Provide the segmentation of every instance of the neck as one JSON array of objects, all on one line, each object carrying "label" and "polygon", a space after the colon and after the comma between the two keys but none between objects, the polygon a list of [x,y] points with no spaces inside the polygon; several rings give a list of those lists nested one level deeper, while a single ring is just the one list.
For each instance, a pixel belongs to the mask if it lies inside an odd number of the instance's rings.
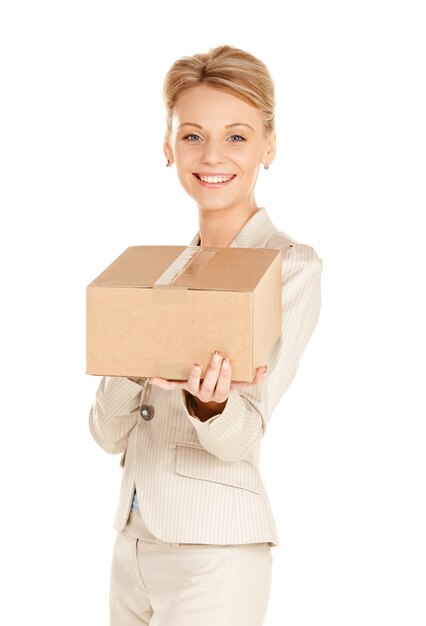
[{"label": "neck", "polygon": [[206,210],[199,207],[199,223],[200,245],[204,247],[229,247],[232,242],[245,224],[260,209],[255,205],[242,211],[241,207],[221,209],[217,210]]}]

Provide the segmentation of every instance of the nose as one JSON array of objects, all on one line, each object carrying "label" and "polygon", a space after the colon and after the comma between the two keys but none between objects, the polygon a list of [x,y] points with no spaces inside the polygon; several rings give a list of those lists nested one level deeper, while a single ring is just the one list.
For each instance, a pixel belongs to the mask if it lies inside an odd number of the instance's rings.
[{"label": "nose", "polygon": [[216,164],[224,162],[223,149],[217,142],[210,141],[205,143],[203,152],[201,158],[202,163],[207,164]]}]

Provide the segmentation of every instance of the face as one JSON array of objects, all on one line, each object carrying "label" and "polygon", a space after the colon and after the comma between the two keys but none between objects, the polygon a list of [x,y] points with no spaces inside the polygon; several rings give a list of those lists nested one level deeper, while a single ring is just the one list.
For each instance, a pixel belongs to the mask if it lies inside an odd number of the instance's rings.
[{"label": "face", "polygon": [[230,93],[202,84],[184,91],[179,98],[174,109],[171,134],[166,133],[164,149],[167,158],[176,165],[178,177],[184,189],[196,202],[199,208],[206,210],[214,210],[230,208],[249,210],[254,207],[254,189],[260,165],[264,163],[271,163],[275,153],[275,137],[266,138],[260,112],[254,107]]}]

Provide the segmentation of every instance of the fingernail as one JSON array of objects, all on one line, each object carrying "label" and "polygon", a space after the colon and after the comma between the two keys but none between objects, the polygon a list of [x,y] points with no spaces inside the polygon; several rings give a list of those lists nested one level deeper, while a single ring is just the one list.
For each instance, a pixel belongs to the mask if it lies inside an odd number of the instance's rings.
[{"label": "fingernail", "polygon": [[201,369],[201,365],[198,363],[194,363],[193,369],[195,370],[199,370]]},{"label": "fingernail", "polygon": [[222,368],[223,370],[227,370],[229,367],[229,363],[228,358],[225,357],[222,363]]},{"label": "fingernail", "polygon": [[267,372],[267,367],[266,365],[264,372],[263,371],[263,376],[265,376]]},{"label": "fingernail", "polygon": [[214,363],[218,363],[221,359],[220,351],[218,350],[217,349],[214,353],[213,357],[213,361]]}]

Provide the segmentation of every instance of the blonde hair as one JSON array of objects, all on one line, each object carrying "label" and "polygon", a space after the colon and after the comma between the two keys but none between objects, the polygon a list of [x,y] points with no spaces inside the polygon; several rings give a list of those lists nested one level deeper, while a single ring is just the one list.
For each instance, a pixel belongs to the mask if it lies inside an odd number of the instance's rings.
[{"label": "blonde hair", "polygon": [[222,45],[211,49],[207,52],[182,57],[173,63],[165,76],[162,93],[166,109],[166,123],[168,132],[171,133],[173,111],[176,103],[183,90],[205,84],[230,93],[252,105],[260,111],[262,117],[265,135],[275,131],[274,107],[276,103],[274,85],[270,72],[264,63],[254,56],[247,52],[232,46]]}]

